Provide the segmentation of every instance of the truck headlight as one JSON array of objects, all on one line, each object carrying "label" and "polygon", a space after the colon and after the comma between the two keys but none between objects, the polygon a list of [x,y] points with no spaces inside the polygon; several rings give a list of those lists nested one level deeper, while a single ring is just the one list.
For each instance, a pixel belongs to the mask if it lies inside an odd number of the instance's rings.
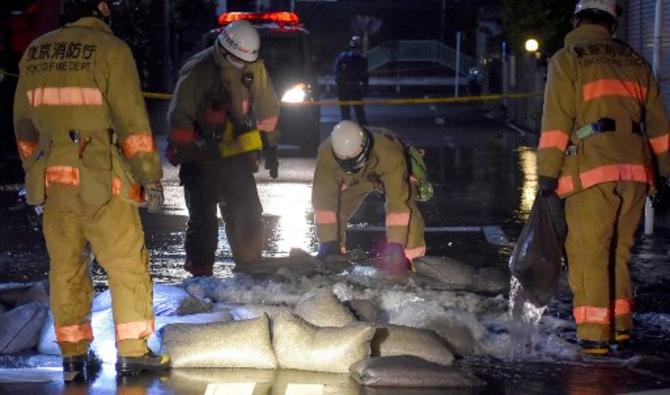
[{"label": "truck headlight", "polygon": [[304,102],[306,96],[305,83],[300,83],[287,90],[283,95],[281,99],[282,102],[291,103],[300,103]]}]

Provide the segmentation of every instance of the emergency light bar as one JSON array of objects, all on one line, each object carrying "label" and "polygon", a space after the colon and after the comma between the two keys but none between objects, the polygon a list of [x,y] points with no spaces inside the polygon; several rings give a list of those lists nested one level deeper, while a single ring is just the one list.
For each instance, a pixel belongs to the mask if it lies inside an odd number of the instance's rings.
[{"label": "emergency light bar", "polygon": [[266,12],[262,13],[246,12],[227,12],[220,15],[218,19],[219,25],[224,25],[239,20],[257,21],[272,22],[280,24],[285,24],[296,25],[300,24],[300,20],[297,14],[290,12]]}]

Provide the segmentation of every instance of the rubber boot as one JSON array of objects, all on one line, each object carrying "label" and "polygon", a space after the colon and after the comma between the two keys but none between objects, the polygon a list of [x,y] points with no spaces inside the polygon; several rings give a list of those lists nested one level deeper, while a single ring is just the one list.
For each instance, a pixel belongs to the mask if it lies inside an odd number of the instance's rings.
[{"label": "rubber boot", "polygon": [[586,354],[596,356],[604,356],[608,354],[610,350],[608,343],[604,342],[590,341],[581,341],[580,345],[582,350]]},{"label": "rubber boot", "polygon": [[129,375],[135,375],[140,374],[143,372],[161,372],[170,369],[170,358],[164,355],[157,355],[150,351],[148,353],[142,356],[132,357],[124,357],[122,356],[118,357],[116,365],[115,365],[117,374],[122,376]]},{"label": "rubber boot", "polygon": [[95,378],[101,367],[101,362],[91,351],[87,354],[73,356],[63,357],[63,380],[66,382],[72,382],[79,383],[92,382]]}]

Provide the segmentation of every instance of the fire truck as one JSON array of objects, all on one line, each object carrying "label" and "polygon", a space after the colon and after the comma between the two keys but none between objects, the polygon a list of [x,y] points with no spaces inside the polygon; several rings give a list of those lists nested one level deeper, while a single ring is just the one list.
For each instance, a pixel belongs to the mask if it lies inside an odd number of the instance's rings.
[{"label": "fire truck", "polygon": [[218,19],[219,26],[206,34],[205,40],[210,46],[225,25],[237,20],[248,20],[256,27],[261,37],[260,57],[264,62],[281,103],[281,108],[278,126],[282,145],[292,148],[304,155],[315,155],[320,141],[320,107],[315,102],[318,98],[318,84],[316,72],[313,67],[310,34],[301,23],[297,14],[290,12],[228,12],[220,15]]}]

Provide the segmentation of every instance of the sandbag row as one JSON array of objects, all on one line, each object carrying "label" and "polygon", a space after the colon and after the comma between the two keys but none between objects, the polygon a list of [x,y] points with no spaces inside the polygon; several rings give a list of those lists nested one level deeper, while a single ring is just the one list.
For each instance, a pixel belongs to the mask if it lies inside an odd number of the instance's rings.
[{"label": "sandbag row", "polygon": [[[453,356],[432,332],[403,327],[392,326],[376,328],[370,323],[354,322],[342,327],[316,327],[295,314],[283,311],[278,313],[271,319],[265,314],[258,318],[225,323],[197,324],[173,324],[165,326],[160,332],[163,346],[162,351],[171,357],[173,368],[223,368],[288,369],[328,373],[351,373],[353,378],[361,384],[369,386],[448,387],[479,386],[483,384],[478,378],[449,366],[453,361]],[[430,361],[411,354],[417,354],[440,361]],[[421,345],[417,350],[412,349],[411,345]]]}]

